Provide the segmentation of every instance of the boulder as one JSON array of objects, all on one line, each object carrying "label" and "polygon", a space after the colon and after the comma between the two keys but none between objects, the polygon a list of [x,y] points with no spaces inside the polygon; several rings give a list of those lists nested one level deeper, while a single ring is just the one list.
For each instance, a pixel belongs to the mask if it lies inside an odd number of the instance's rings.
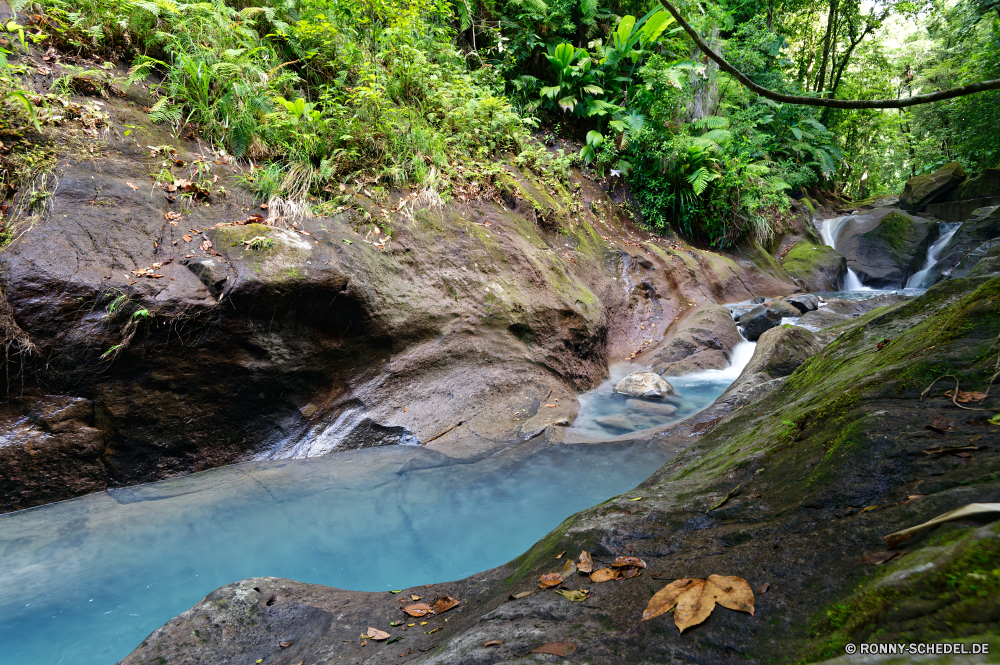
[{"label": "boulder", "polygon": [[727,308],[720,305],[714,305],[697,310],[693,315],[682,321],[670,340],[658,348],[650,360],[651,369],[659,375],[678,376],[708,369],[720,369],[729,366],[733,348],[743,340]]},{"label": "boulder", "polygon": [[801,316],[798,322],[799,326],[815,331],[833,326],[848,320],[849,317],[832,310],[823,308],[809,312]]},{"label": "boulder", "polygon": [[949,162],[933,173],[914,177],[908,180],[899,199],[899,207],[903,210],[918,212],[924,210],[928,204],[942,201],[957,187],[966,179],[966,173],[958,162]]},{"label": "boulder", "polygon": [[597,418],[593,420],[606,429],[615,434],[621,434],[633,432],[637,430],[651,427],[654,423],[647,418],[630,414],[616,414]]},{"label": "boulder", "polygon": [[776,311],[763,306],[759,306],[740,316],[740,324],[743,328],[744,334],[749,341],[756,341],[763,332],[780,324],[782,316]]},{"label": "boulder", "polygon": [[[967,220],[963,222],[947,245],[938,255],[937,271],[941,278],[966,276],[968,270],[972,268],[970,253],[987,241],[1000,237],[1000,206],[990,206],[976,209]],[[985,253],[979,255],[980,259]]]},{"label": "boulder", "polygon": [[925,261],[929,236],[933,223],[929,220],[896,210],[878,209],[852,216],[826,220],[824,234],[846,258],[848,267],[855,271],[864,284],[878,288],[899,288],[903,286],[907,277],[920,269]]},{"label": "boulder", "polygon": [[994,275],[1000,273],[1000,242],[990,242],[983,245],[989,245],[984,254],[969,272],[969,277],[978,277],[990,275]]},{"label": "boulder", "polygon": [[782,260],[782,266],[789,275],[807,291],[835,291],[839,289],[841,281],[847,270],[847,261],[838,251],[828,246],[799,242],[791,248]]},{"label": "boulder", "polygon": [[782,299],[789,303],[797,309],[801,314],[818,309],[819,305],[819,301],[818,297],[812,294],[791,295]]},{"label": "boulder", "polygon": [[647,415],[653,416],[668,417],[674,415],[677,410],[677,406],[673,404],[649,401],[640,399],[628,399],[625,404],[630,408]]},{"label": "boulder", "polygon": [[996,167],[985,170],[977,176],[967,179],[951,193],[949,200],[956,201],[1000,196],[1000,164]]},{"label": "boulder", "polygon": [[794,318],[799,317],[801,314],[800,310],[792,304],[784,300],[776,300],[767,306],[777,312],[783,317]]},{"label": "boulder", "polygon": [[[765,331],[760,337],[752,358],[735,382],[720,399],[724,401],[733,400],[734,405],[747,403],[750,391],[759,386],[790,375],[809,358],[822,350],[824,345],[814,333],[800,326],[783,326]],[[780,382],[773,382],[773,389],[780,387]],[[754,393],[755,398],[762,396]]]},{"label": "boulder", "polygon": [[661,398],[665,396],[675,394],[672,385],[658,375],[652,372],[636,372],[629,375],[614,385],[613,392],[633,397],[654,398]]}]

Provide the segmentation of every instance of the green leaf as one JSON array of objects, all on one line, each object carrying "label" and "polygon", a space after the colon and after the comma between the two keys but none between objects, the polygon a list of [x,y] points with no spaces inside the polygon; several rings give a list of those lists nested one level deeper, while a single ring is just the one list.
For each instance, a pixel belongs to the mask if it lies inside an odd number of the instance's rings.
[{"label": "green leaf", "polygon": [[594,146],[595,148],[600,146],[603,143],[604,137],[601,133],[595,130],[592,130],[587,133],[586,138],[586,144]]},{"label": "green leaf", "polygon": [[635,25],[636,20],[635,16],[629,15],[625,15],[620,21],[615,34],[615,45],[620,48],[625,45]]},{"label": "green leaf", "polygon": [[674,18],[664,11],[660,10],[655,14],[643,25],[642,29],[643,41],[647,43],[653,42],[661,36],[666,27],[674,22]]},{"label": "green leaf", "polygon": [[350,245],[351,243],[352,245],[352,241],[347,239],[343,239],[343,243],[344,242]]}]

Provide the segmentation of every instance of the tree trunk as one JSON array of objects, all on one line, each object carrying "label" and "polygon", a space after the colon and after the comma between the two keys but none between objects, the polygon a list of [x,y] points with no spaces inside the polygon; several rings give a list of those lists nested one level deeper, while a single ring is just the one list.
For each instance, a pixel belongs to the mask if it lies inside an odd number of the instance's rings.
[{"label": "tree trunk", "polygon": [[836,17],[838,0],[830,0],[830,8],[827,22],[826,33],[822,43],[823,50],[820,70],[817,77],[814,91],[819,92],[824,89],[827,67],[830,54],[830,49],[832,42],[832,35]]}]

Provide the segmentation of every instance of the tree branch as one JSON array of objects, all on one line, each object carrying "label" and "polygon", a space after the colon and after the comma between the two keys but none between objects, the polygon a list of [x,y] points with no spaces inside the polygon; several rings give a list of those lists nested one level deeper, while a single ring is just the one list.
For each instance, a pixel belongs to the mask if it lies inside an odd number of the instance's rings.
[{"label": "tree branch", "polygon": [[1000,88],[1000,79],[987,80],[938,92],[896,99],[866,100],[845,100],[787,95],[764,88],[756,84],[730,64],[721,56],[713,51],[684,19],[668,0],[659,0],[662,5],[708,57],[716,62],[721,70],[731,75],[746,87],[757,94],[777,102],[793,104],[845,109],[902,108],[934,102]]}]

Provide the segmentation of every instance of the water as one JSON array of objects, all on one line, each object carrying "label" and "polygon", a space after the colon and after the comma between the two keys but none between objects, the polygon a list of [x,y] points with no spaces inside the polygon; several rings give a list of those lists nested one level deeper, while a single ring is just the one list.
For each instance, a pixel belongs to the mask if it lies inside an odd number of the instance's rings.
[{"label": "water", "polygon": [[[839,235],[841,229],[846,223],[853,220],[854,216],[845,216],[825,220],[820,230],[824,244],[836,249],[836,239]],[[848,291],[869,291],[874,290],[863,284],[857,274],[849,267],[843,281],[843,288]]]},{"label": "water", "polygon": [[251,576],[277,576],[351,589],[378,591],[457,579],[502,564],[523,552],[568,516],[636,486],[669,459],[675,451],[657,444],[545,445],[530,443],[466,464],[422,447],[398,446],[352,451],[319,458],[247,463],[144,486],[103,493],[0,516],[0,660],[6,665],[109,665],[124,657],[156,628],[222,585]]},{"label": "water", "polygon": [[610,367],[611,377],[596,388],[579,396],[580,414],[566,435],[574,440],[601,439],[679,422],[710,406],[735,380],[752,357],[756,344],[751,342],[743,342],[734,347],[730,367],[720,370],[709,370],[676,377],[663,376],[682,397],[675,413],[668,415],[652,413],[647,410],[657,407],[659,400],[650,407],[650,401],[638,400],[611,392],[613,385],[630,373],[643,370],[633,365],[622,364]]},{"label": "water", "polygon": [[[909,288],[897,289],[876,289],[866,288],[862,290],[851,290],[828,292],[817,292],[816,295],[824,299],[840,299],[855,302],[869,300],[881,295],[891,295],[916,296],[922,295],[926,289],[913,289]],[[826,306],[821,303],[821,307]]]},{"label": "water", "polygon": [[928,247],[928,254],[923,268],[908,279],[906,284],[906,288],[925,289],[932,286],[938,275],[934,269],[941,253],[961,226],[962,222],[954,223],[939,223],[940,237]]}]

